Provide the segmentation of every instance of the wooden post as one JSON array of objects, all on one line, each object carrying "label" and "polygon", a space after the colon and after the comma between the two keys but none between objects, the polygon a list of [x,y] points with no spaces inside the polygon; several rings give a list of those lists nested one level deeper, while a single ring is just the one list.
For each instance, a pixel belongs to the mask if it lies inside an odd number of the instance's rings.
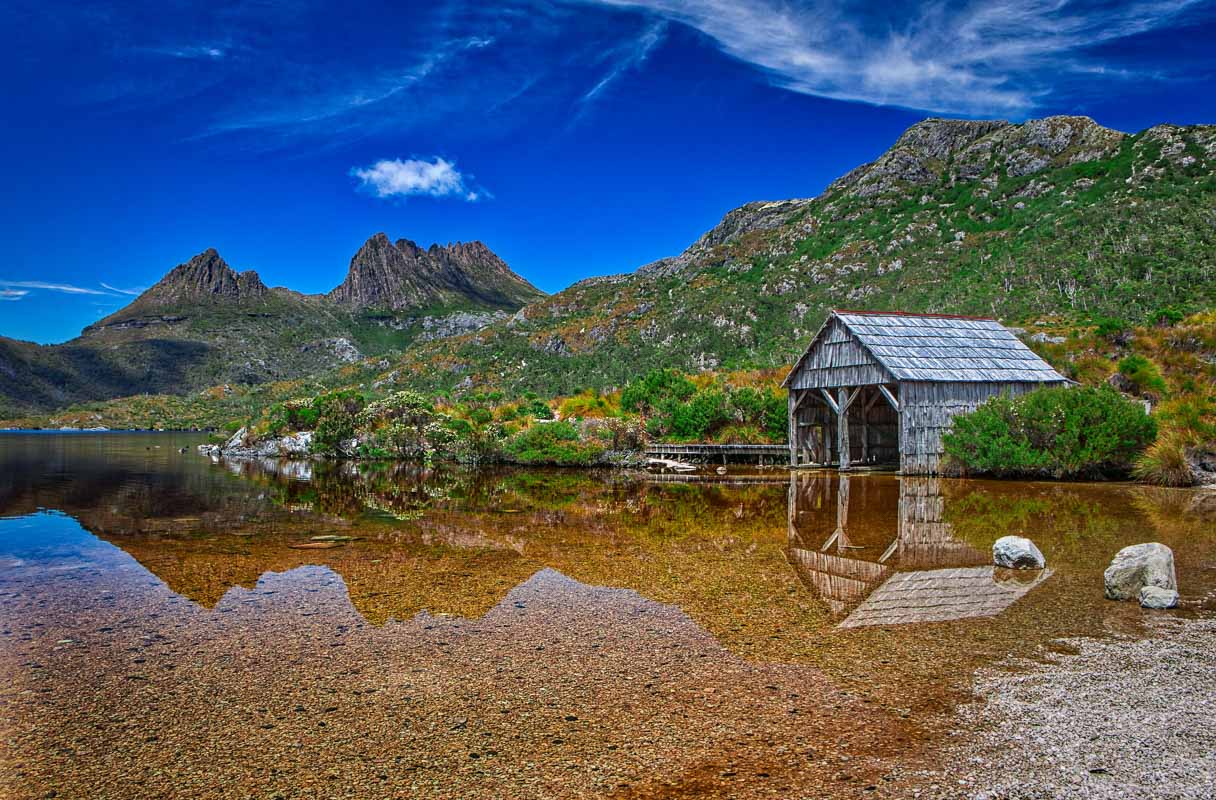
[{"label": "wooden post", "polygon": [[792,387],[788,395],[788,431],[787,435],[790,452],[789,464],[792,468],[798,466],[797,443],[797,429],[795,412],[796,408],[795,391]]},{"label": "wooden post", "polygon": [[865,464],[869,463],[868,442],[868,426],[867,419],[868,413],[871,403],[861,403],[861,418],[860,422],[861,432],[861,462]]},{"label": "wooden post", "polygon": [[839,459],[838,470],[843,471],[850,470],[850,451],[847,416],[849,404],[849,391],[842,386],[838,391],[837,407],[838,431],[838,447]]}]

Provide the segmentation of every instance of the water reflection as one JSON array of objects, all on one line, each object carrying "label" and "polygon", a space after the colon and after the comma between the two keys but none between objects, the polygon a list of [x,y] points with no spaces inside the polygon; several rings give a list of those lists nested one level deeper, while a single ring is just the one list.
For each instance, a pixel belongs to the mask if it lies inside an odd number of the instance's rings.
[{"label": "water reflection", "polygon": [[[1051,570],[1024,572],[992,569],[991,554],[955,537],[952,525],[944,519],[945,499],[940,479],[916,476],[864,478],[858,481],[862,495],[853,499],[853,478],[846,474],[793,474],[789,480],[789,558],[800,578],[838,616],[848,614],[839,624],[842,628],[924,622],[936,622],[997,615],[1051,575]],[[849,523],[850,506],[864,517],[851,527]]]},{"label": "water reflection", "polygon": [[[424,470],[397,464],[213,463],[194,455],[191,437],[0,437],[0,688],[15,771],[0,770],[0,796],[91,796],[90,787],[122,778],[138,789],[111,796],[222,796],[296,796],[322,773],[342,775],[357,796],[558,796],[608,794],[627,782],[645,796],[712,790],[723,796],[856,795],[889,768],[868,758],[907,758],[929,724],[964,696],[972,669],[1013,656],[1034,656],[1061,637],[1137,632],[1147,617],[1136,605],[1103,600],[1101,571],[1120,547],[1153,538],[1174,547],[1187,613],[1212,602],[1216,508],[1200,494],[1115,486],[1007,483],[814,474],[737,485],[658,482],[627,473],[548,470]],[[1011,533],[1031,536],[1055,572],[996,576],[987,565],[994,538]],[[856,785],[836,779],[842,767],[828,755],[848,756]],[[221,772],[209,745],[228,747]],[[519,764],[536,783],[521,793]],[[294,549],[323,540],[333,549]]]}]

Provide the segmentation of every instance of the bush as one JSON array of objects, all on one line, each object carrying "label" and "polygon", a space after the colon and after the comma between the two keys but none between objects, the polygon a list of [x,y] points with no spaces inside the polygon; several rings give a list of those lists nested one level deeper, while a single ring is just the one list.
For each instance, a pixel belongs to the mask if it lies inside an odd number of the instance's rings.
[{"label": "bush", "polygon": [[670,423],[669,432],[674,438],[690,440],[703,440],[714,430],[728,423],[727,400],[725,393],[715,387],[696,392],[687,402],[676,405],[670,409]]},{"label": "bush", "polygon": [[1099,337],[1121,346],[1127,344],[1130,340],[1130,334],[1131,326],[1123,320],[1114,318],[1097,318],[1095,322],[1095,334]]},{"label": "bush", "polygon": [[527,412],[534,418],[540,420],[550,420],[554,418],[554,414],[546,401],[534,398],[528,398],[529,402],[526,408]]},{"label": "bush", "polygon": [[355,436],[358,415],[366,405],[366,399],[359,392],[352,390],[342,390],[321,395],[314,399],[312,404],[318,415],[317,423],[312,442],[314,452],[331,455],[343,454],[343,445]]},{"label": "bush", "polygon": [[647,415],[674,401],[679,402],[686,400],[695,392],[696,388],[692,381],[681,373],[673,369],[655,369],[627,385],[621,394],[621,407],[627,411]]},{"label": "bush", "polygon": [[1163,486],[1184,487],[1193,486],[1196,482],[1196,477],[1187,458],[1187,443],[1184,437],[1176,434],[1163,435],[1151,445],[1145,453],[1138,457],[1132,474],[1140,481]]},{"label": "bush", "polygon": [[1184,319],[1184,314],[1177,310],[1172,308],[1163,308],[1149,315],[1149,323],[1161,327],[1172,327],[1176,325]]},{"label": "bush", "polygon": [[1165,381],[1156,365],[1143,355],[1133,354],[1122,359],[1118,365],[1118,372],[1130,381],[1136,393],[1151,392],[1159,396],[1165,394],[1167,390]]},{"label": "bush", "polygon": [[588,466],[597,463],[606,451],[602,444],[582,441],[579,427],[567,422],[559,421],[534,425],[516,435],[507,441],[504,450],[506,456],[516,463],[532,465],[547,464],[570,466]]},{"label": "bush", "polygon": [[319,413],[313,399],[296,399],[271,405],[266,411],[264,424],[259,427],[271,436],[279,436],[289,433],[315,429],[319,419]]},{"label": "bush", "polygon": [[564,419],[599,419],[616,416],[617,411],[610,398],[604,396],[594,390],[589,390],[563,400],[559,406],[558,415]]},{"label": "bush", "polygon": [[361,431],[369,435],[371,440],[365,447],[365,452],[372,454],[386,453],[398,457],[430,461],[438,450],[445,449],[454,437],[446,425],[447,417],[437,412],[426,398],[412,391],[401,391],[367,405],[357,416],[356,423]]},{"label": "bush", "polygon": [[1129,474],[1134,461],[1156,437],[1156,423],[1137,402],[1127,399],[1108,387],[1055,387],[1040,389],[1015,398],[1004,396],[992,398],[973,412],[956,417],[943,441],[949,464],[968,472],[984,473],[1002,477],[1043,477],[1066,478],[1101,477]]}]

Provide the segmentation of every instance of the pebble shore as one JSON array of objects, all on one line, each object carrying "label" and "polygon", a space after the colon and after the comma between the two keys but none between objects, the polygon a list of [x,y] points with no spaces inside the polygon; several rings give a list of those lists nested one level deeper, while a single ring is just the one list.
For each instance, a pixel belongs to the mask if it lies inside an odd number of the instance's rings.
[{"label": "pebble shore", "polygon": [[954,765],[949,771],[931,774],[920,796],[971,798],[975,800],[1062,798],[1172,799],[1211,798],[1216,779],[1216,618],[1186,619],[1164,617],[1151,622],[1146,638],[1078,639],[1067,641],[1076,653],[1057,655],[1043,665],[1016,664],[1014,671],[987,670],[980,675],[975,688],[982,700],[962,709],[945,764]]}]

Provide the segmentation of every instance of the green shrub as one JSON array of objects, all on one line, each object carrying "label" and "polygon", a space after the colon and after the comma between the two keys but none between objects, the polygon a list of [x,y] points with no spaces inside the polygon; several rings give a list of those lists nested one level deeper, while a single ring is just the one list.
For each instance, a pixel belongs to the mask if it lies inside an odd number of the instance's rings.
[{"label": "green shrub", "polygon": [[412,391],[399,391],[383,399],[373,402],[360,411],[356,419],[357,428],[371,440],[363,447],[367,453],[386,452],[392,456],[429,462],[439,450],[445,449],[454,437],[446,424],[446,416],[437,412],[426,398]]},{"label": "green shrub", "polygon": [[679,402],[686,400],[696,391],[695,385],[686,376],[674,369],[654,369],[642,377],[631,382],[624,389],[621,396],[621,405],[624,410],[641,414],[645,416],[674,401]]},{"label": "green shrub", "polygon": [[597,463],[603,456],[606,447],[600,443],[582,441],[579,426],[563,421],[534,425],[511,438],[506,443],[504,449],[506,457],[517,463],[530,465],[547,464],[573,466],[588,466]]},{"label": "green shrub", "polygon": [[1165,381],[1157,366],[1143,355],[1133,354],[1122,359],[1118,365],[1118,372],[1129,380],[1134,385],[1136,393],[1152,392],[1158,395],[1166,394],[1167,389]]},{"label": "green shrub", "polygon": [[675,438],[693,440],[703,440],[714,430],[730,422],[725,393],[715,387],[696,392],[688,401],[674,405],[669,409],[670,423],[669,433]]},{"label": "green shrub", "polygon": [[537,399],[534,397],[529,399],[527,410],[530,415],[536,419],[541,420],[550,420],[554,418],[554,414],[549,406],[545,401]]},{"label": "green shrub", "polygon": [[1040,389],[1015,398],[1004,396],[992,398],[973,412],[955,417],[952,430],[943,439],[948,463],[964,471],[1006,477],[1094,478],[1128,474],[1135,460],[1156,437],[1156,423],[1138,402],[1127,399],[1108,387],[1057,387]]},{"label": "green shrub", "polygon": [[1162,327],[1172,327],[1180,322],[1184,319],[1184,314],[1176,309],[1170,308],[1164,308],[1156,311],[1149,315],[1148,320],[1150,324]]},{"label": "green shrub", "polygon": [[1096,318],[1095,323],[1095,333],[1098,337],[1106,339],[1117,344],[1125,344],[1128,338],[1131,327],[1127,322],[1116,318]]},{"label": "green shrub", "polygon": [[353,390],[343,390],[323,394],[314,399],[312,404],[318,415],[312,446],[314,452],[329,455],[343,454],[343,444],[355,437],[358,415],[366,405],[366,400],[362,394]]}]

